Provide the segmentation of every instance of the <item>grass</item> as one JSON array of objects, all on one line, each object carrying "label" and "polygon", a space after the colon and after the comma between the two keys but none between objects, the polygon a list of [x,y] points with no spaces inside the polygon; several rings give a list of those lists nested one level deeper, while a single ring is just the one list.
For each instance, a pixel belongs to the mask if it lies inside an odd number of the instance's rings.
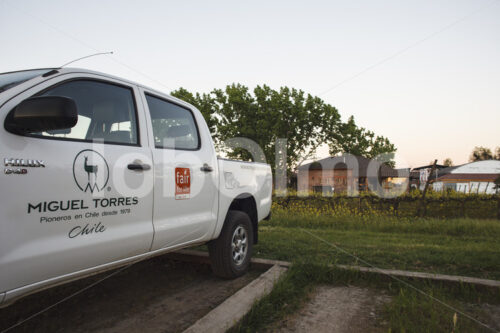
[{"label": "grass", "polygon": [[319,260],[328,260],[332,263],[365,265],[352,257],[313,237],[309,233],[313,234],[380,268],[399,269],[468,276],[500,280],[500,263],[499,259],[500,247],[500,221],[492,220],[455,219],[451,220],[423,219],[404,220],[387,217],[372,217],[369,221],[360,217],[307,217],[298,215],[288,216],[279,212],[269,221],[261,223],[259,233],[259,243],[255,249],[255,256],[259,257],[296,262],[315,262]]},{"label": "grass", "polygon": [[[291,269],[278,283],[271,293],[256,304],[240,323],[233,327],[232,332],[251,332],[271,329],[281,319],[296,312],[307,300],[312,290],[319,284],[342,285],[359,285],[384,290],[392,296],[391,302],[384,308],[382,321],[389,332],[480,332],[489,330],[458,314],[454,324],[455,312],[403,284],[384,276],[340,270],[332,267],[332,263],[361,265],[365,264],[327,244],[333,243],[350,253],[378,267],[470,276],[500,280],[500,221],[467,219],[405,219],[383,216],[350,216],[346,214],[334,215],[313,214],[274,209],[272,220],[260,223],[259,243],[254,250],[254,256],[265,258],[290,261],[294,263]],[[414,280],[411,284],[450,305],[483,321],[491,320],[483,313],[479,304],[486,302],[500,305],[500,289],[479,289],[474,286]],[[309,233],[324,239],[327,243],[320,241]]]}]

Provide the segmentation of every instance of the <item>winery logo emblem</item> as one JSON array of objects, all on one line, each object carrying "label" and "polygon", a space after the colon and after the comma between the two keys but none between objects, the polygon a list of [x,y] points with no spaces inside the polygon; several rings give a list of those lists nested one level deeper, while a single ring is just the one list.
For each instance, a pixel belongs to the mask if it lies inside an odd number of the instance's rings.
[{"label": "winery logo emblem", "polygon": [[73,173],[75,181],[79,189],[84,192],[91,192],[89,193],[101,192],[106,187],[109,180],[109,167],[104,157],[99,153],[93,150],[87,149],[88,150],[83,150],[76,155],[73,165]]}]

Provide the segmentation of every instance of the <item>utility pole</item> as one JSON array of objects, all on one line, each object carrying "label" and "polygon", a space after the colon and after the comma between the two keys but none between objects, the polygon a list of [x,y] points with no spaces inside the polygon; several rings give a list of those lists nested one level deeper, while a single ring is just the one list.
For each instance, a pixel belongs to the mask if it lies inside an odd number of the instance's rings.
[{"label": "utility pole", "polygon": [[436,158],[431,169],[431,171],[425,185],[422,196],[421,203],[418,210],[418,216],[425,216],[426,214],[426,206],[425,199],[427,190],[430,183],[430,179],[436,169],[437,165],[437,160]]},{"label": "utility pole", "polygon": [[498,208],[497,215],[497,219],[500,220],[500,193],[498,196],[498,205],[497,210]]}]

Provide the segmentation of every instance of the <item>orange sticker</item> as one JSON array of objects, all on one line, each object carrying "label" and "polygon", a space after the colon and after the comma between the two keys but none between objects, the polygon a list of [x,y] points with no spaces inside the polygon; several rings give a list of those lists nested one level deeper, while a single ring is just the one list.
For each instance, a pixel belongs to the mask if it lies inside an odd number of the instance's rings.
[{"label": "orange sticker", "polygon": [[176,186],[175,191],[175,199],[178,200],[185,199],[189,199],[190,197],[190,187],[191,183],[190,170],[189,168],[175,168],[175,182]]}]

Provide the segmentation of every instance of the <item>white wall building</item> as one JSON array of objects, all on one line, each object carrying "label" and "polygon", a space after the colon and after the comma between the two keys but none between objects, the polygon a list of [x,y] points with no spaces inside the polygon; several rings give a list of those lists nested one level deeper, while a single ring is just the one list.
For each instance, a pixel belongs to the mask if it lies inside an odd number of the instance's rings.
[{"label": "white wall building", "polygon": [[438,177],[433,184],[434,190],[439,191],[450,189],[460,192],[467,193],[474,193],[493,194],[498,193],[494,183],[497,178],[500,177],[500,160],[488,160],[482,161],[474,162],[451,168],[442,170],[443,174]]}]

